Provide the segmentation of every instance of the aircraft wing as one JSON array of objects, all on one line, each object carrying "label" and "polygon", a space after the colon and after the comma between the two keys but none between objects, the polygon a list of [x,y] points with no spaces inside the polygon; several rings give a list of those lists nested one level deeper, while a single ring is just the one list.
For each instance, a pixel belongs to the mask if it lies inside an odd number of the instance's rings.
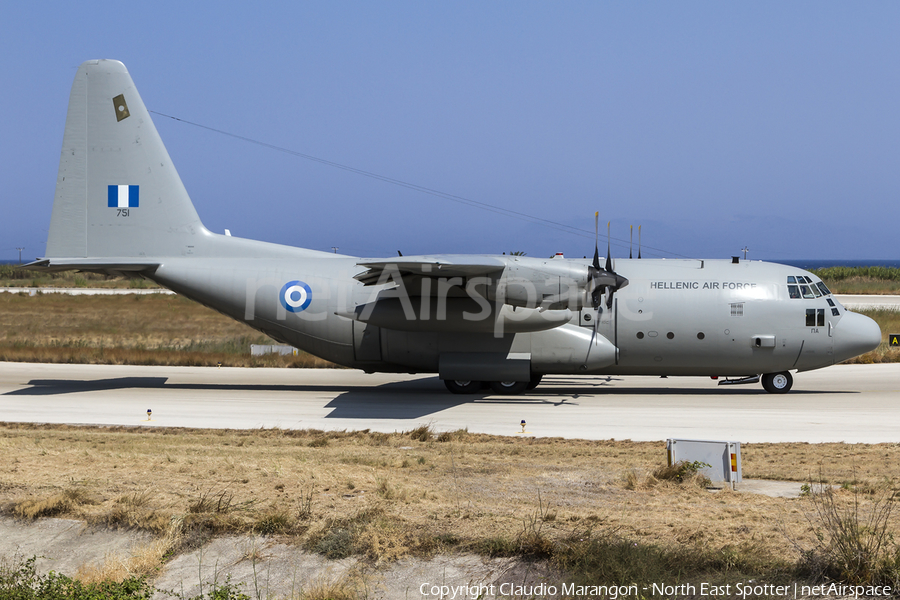
[{"label": "aircraft wing", "polygon": [[406,256],[383,259],[366,259],[356,263],[367,270],[353,277],[366,285],[374,285],[381,281],[385,271],[401,275],[412,275],[437,278],[481,276],[502,271],[506,266],[506,261],[499,257],[493,256],[469,255],[433,255],[431,256]]}]

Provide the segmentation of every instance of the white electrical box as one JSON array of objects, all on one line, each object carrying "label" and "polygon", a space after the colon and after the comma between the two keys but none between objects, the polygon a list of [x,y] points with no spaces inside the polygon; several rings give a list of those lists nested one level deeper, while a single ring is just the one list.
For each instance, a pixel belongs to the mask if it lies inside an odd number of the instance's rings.
[{"label": "white electrical box", "polygon": [[713,482],[741,483],[742,479],[741,474],[741,465],[740,442],[695,440],[675,439],[667,439],[667,451],[668,465],[672,466],[679,462],[693,463],[698,461],[710,466],[697,470],[705,475]]}]

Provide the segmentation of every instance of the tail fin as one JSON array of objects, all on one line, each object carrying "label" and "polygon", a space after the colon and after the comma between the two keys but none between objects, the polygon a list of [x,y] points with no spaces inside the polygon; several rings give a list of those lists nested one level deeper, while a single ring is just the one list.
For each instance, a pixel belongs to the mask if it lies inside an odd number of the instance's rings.
[{"label": "tail fin", "polygon": [[128,71],[121,62],[110,60],[92,60],[82,64],[78,70],[71,91],[45,259],[40,266],[77,268],[78,264],[114,265],[149,264],[156,258],[192,253],[195,244],[208,232],[202,224]]}]

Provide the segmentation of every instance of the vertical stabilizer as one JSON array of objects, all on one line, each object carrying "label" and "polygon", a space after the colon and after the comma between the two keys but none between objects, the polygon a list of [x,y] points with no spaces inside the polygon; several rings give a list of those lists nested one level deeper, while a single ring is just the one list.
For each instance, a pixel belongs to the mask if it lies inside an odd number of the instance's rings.
[{"label": "vertical stabilizer", "polygon": [[46,254],[46,258],[107,258],[140,259],[188,254],[208,232],[203,226],[126,68],[121,62],[110,60],[91,60],[79,66],[71,91]]}]

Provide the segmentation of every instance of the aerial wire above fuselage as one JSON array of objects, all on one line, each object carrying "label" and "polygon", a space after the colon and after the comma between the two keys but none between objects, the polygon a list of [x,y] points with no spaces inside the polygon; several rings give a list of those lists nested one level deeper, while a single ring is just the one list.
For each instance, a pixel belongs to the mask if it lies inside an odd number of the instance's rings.
[{"label": "aerial wire above fuselage", "polygon": [[[394,185],[490,212],[547,227],[566,233],[589,238],[595,237],[592,232],[551,220],[437,190],[339,163],[259,140],[149,109],[150,113],[169,119],[273,150],[329,166]],[[643,248],[678,258],[690,258],[669,251],[649,246]],[[619,238],[612,238],[617,240],[617,245],[623,248],[629,247],[629,242]]]}]

